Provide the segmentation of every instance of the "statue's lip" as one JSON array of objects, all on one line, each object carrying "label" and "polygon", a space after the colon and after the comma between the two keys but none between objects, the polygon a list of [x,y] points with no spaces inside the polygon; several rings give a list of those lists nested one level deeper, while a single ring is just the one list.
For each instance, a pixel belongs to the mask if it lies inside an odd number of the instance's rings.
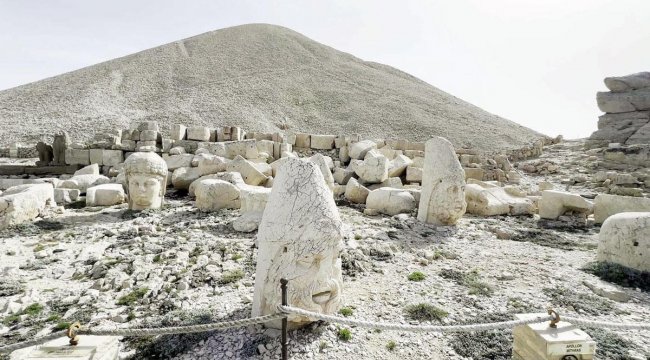
[{"label": "statue's lip", "polygon": [[331,297],[331,291],[327,290],[328,291],[323,291],[312,295],[312,300],[316,303],[321,304],[327,302]]}]

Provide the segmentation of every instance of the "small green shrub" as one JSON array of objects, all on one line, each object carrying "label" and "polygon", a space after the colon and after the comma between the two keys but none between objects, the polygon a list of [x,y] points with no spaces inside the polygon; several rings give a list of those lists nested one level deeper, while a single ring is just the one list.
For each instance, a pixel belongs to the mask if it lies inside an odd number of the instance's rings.
[{"label": "small green shrub", "polygon": [[219,281],[219,284],[224,285],[237,282],[243,278],[245,274],[244,274],[243,270],[239,269],[238,269],[230,271],[226,272],[222,275],[222,276]]},{"label": "small green shrub", "polygon": [[153,259],[153,263],[160,263],[162,260],[162,256],[160,254],[156,254]]},{"label": "small green shrub", "polygon": [[424,273],[417,271],[410,273],[407,278],[411,281],[417,281],[415,282],[423,281],[426,277],[426,275]]},{"label": "small green shrub", "polygon": [[392,340],[388,342],[386,346],[387,350],[392,351],[396,348],[396,344],[397,345],[395,341]]},{"label": "small green shrub", "polygon": [[448,312],[445,311],[435,306],[429,304],[423,303],[416,304],[405,306],[405,312],[411,319],[421,321],[439,321],[448,316]]},{"label": "small green shrub", "polygon": [[33,303],[23,310],[23,314],[33,316],[37,315],[41,313],[43,309],[43,307],[42,305],[37,303]]},{"label": "small green shrub", "polygon": [[339,312],[340,314],[346,317],[353,315],[353,310],[351,308],[347,307],[344,307],[339,310]]},{"label": "small green shrub", "polygon": [[344,341],[348,341],[352,339],[352,334],[350,330],[346,328],[339,328],[338,333],[338,337],[339,339]]},{"label": "small green shrub", "polygon": [[141,288],[134,290],[130,293],[119,298],[117,302],[117,305],[123,305],[130,306],[145,296],[149,289],[145,287],[146,288]]},{"label": "small green shrub", "polygon": [[60,315],[56,314],[51,314],[46,320],[46,322],[52,322],[60,320]]},{"label": "small green shrub", "polygon": [[61,331],[69,328],[71,324],[70,322],[67,322],[63,321],[65,322],[60,322],[56,324],[53,328],[54,331]]},{"label": "small green shrub", "polygon": [[444,269],[439,273],[442,278],[451,280],[457,283],[457,284],[465,286],[469,288],[469,294],[477,295],[490,296],[495,292],[492,286],[487,283],[482,281],[479,274],[477,270],[473,270],[467,273],[461,271],[450,269]]},{"label": "small green shrub", "polygon": [[236,253],[232,255],[231,259],[234,261],[236,261],[244,257],[239,253]]}]

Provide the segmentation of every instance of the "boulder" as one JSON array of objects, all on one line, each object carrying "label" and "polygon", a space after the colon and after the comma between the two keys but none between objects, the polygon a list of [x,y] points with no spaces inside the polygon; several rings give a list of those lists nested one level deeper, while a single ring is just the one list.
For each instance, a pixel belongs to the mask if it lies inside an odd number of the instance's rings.
[{"label": "boulder", "polygon": [[370,140],[363,140],[352,144],[349,148],[348,156],[352,159],[362,160],[370,150],[377,148],[377,144]]},{"label": "boulder", "polygon": [[650,272],[650,212],[628,212],[615,214],[606,219],[601,228],[599,235],[598,253],[597,260],[614,263],[643,272]]},{"label": "boulder", "polygon": [[60,188],[75,189],[79,190],[81,194],[84,194],[88,188],[94,186],[109,183],[110,179],[105,176],[101,175],[93,175],[90,174],[86,175],[78,175],[74,176],[69,179],[62,182],[56,187]]},{"label": "boulder", "polygon": [[572,211],[581,213],[590,214],[593,209],[593,205],[591,201],[583,198],[579,195],[561,191],[550,190],[542,191],[542,196],[538,204],[540,217],[546,219],[556,219],[568,211]]},{"label": "boulder", "polygon": [[298,148],[302,148],[306,149],[310,148],[311,144],[311,137],[309,134],[299,133],[300,134],[295,134],[295,147]]},{"label": "boulder", "polygon": [[[289,305],[312,311],[328,314],[333,314],[337,312],[341,303],[343,286],[340,254],[343,237],[342,222],[330,190],[326,185],[321,172],[314,163],[292,158],[281,166],[261,221],[257,235],[258,249],[252,317],[277,313],[277,307],[281,302],[280,279],[285,278],[291,279],[288,288]],[[297,328],[308,324],[315,320],[301,316],[288,315],[288,328]],[[281,320],[266,323],[266,326],[276,328],[281,327]]]},{"label": "boulder", "polygon": [[607,77],[603,80],[608,89],[614,92],[623,92],[640,89],[646,88],[650,88],[650,72],[639,72],[631,75],[616,77]]},{"label": "boulder", "polygon": [[84,167],[83,168],[76,171],[75,170],[74,176],[81,175],[100,175],[99,169],[99,165],[95,163]]},{"label": "boulder", "polygon": [[650,89],[646,88],[623,92],[597,92],[597,102],[600,110],[607,113],[617,113],[630,112],[644,110],[650,110]]},{"label": "boulder", "polygon": [[355,178],[351,178],[347,183],[345,190],[344,197],[349,201],[353,203],[364,204],[366,203],[366,200],[370,191],[365,187],[359,183]]},{"label": "boulder", "polygon": [[215,211],[226,208],[229,209],[235,209],[239,208],[241,204],[240,199],[240,190],[234,185],[226,181],[215,179],[200,180],[196,185],[194,189],[196,197],[196,207],[202,211]]},{"label": "boulder", "polygon": [[241,215],[240,217],[233,221],[232,225],[235,230],[241,232],[252,232],[258,229],[260,223],[262,218],[263,212],[255,211],[257,212],[247,212]]},{"label": "boulder", "polygon": [[601,224],[609,217],[615,214],[625,212],[650,212],[650,198],[622,196],[607,194],[598,194],[594,201],[594,219],[596,224]]},{"label": "boulder", "polygon": [[467,212],[472,214],[484,216],[505,215],[528,215],[535,213],[535,207],[532,201],[524,196],[518,196],[507,192],[504,188],[498,187],[486,187],[476,184],[467,184],[465,188],[465,197],[467,204]]},{"label": "boulder", "polygon": [[123,186],[119,184],[101,184],[103,185],[94,186],[87,189],[86,196],[86,206],[110,206],[123,203],[126,199],[126,195]]},{"label": "boulder", "polygon": [[465,184],[465,174],[452,145],[449,141],[441,137],[435,137],[425,142],[425,153],[421,196],[418,213],[418,220],[435,225],[454,225],[464,214],[467,206],[464,193]]},{"label": "boulder", "polygon": [[399,189],[403,188],[403,184],[400,177],[390,177],[389,178],[378,184],[372,184],[367,187],[370,191],[378,189],[384,187],[389,187]]},{"label": "boulder", "polygon": [[195,155],[192,161],[192,166],[198,167],[200,171],[203,175],[213,174],[226,171],[227,164],[231,161],[228,159],[207,153]]},{"label": "boulder", "polygon": [[422,175],[423,169],[420,167],[408,166],[406,169],[406,181],[409,182],[414,182],[421,183],[422,181]]},{"label": "boulder", "polygon": [[54,198],[54,193],[52,184],[45,183],[43,184],[32,184],[15,186],[8,189],[0,195],[0,228],[5,228],[9,226],[19,224],[36,218],[46,207],[56,205]]},{"label": "boulder", "polygon": [[409,213],[415,209],[416,205],[416,200],[410,192],[405,190],[386,187],[384,187],[369,192],[366,201],[366,209],[372,209],[384,214],[393,216],[402,213]]},{"label": "boulder", "polygon": [[263,212],[265,208],[272,190],[271,188],[252,186],[247,186],[241,188],[240,197],[241,202],[240,211],[241,213],[252,212]]},{"label": "boulder", "polygon": [[359,177],[362,180],[366,183],[380,183],[387,179],[388,177],[389,162],[386,157],[376,151],[372,150],[367,152],[363,161],[356,160],[351,163],[351,167]]},{"label": "boulder", "polygon": [[346,185],[351,178],[352,178],[355,173],[352,169],[340,168],[336,168],[334,171],[333,175],[334,181],[338,184],[342,185]]},{"label": "boulder", "polygon": [[257,186],[266,183],[267,177],[261,172],[249,161],[245,159],[241,156],[236,156],[231,162],[227,164],[226,169],[229,172],[237,172],[241,174],[243,179],[246,184],[253,185]]},{"label": "boulder", "polygon": [[339,160],[342,162],[340,163],[346,164],[350,161],[349,150],[348,146],[342,146],[339,150]]}]

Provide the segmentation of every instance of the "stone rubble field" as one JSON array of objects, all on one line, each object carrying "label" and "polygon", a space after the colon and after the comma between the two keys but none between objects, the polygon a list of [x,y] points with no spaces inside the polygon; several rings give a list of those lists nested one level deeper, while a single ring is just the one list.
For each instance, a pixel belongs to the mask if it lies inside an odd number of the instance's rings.
[{"label": "stone rubble field", "polygon": [[[200,212],[194,198],[179,190],[168,190],[163,210],[130,211],[126,203],[110,206],[77,206],[75,202],[45,210],[38,218],[0,231],[0,283],[1,343],[13,343],[66,327],[73,320],[89,326],[148,327],[200,323],[251,317],[257,258],[256,232],[235,232],[232,223],[240,217],[239,209]],[[343,295],[339,315],[371,321],[411,324],[453,324],[509,320],[517,313],[543,312],[550,307],[566,315],[619,322],[650,322],[650,296],[647,279],[639,279],[646,288],[623,287],[598,279],[591,264],[596,260],[599,227],[591,217],[564,215],[555,220],[543,220],[537,215],[483,217],[466,213],[455,226],[433,226],[417,220],[413,211],[392,216],[370,212],[341,196],[336,199],[343,225],[344,247],[342,251]],[[461,334],[414,333],[376,330],[317,322],[290,333],[290,352],[293,359],[510,359],[512,340],[509,330]],[[545,147],[541,157],[512,163],[520,177],[518,186],[532,193],[541,189],[565,190],[591,199],[599,192],[615,192],[631,188],[647,197],[649,170],[630,167],[617,171],[618,178],[608,179],[597,166],[604,154],[597,151],[582,151],[583,142],[568,141]],[[279,330],[255,326],[218,332],[151,338],[125,339],[121,344],[121,356],[136,359],[163,358],[186,359],[278,359],[280,352]],[[650,355],[650,343],[644,332],[584,328],[598,343],[598,359],[647,359]],[[635,180],[618,184],[626,173]]]}]

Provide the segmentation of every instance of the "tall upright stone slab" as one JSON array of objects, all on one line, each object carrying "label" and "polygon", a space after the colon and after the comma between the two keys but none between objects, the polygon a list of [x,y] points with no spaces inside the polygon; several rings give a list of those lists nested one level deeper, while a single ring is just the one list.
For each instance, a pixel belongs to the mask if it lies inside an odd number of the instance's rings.
[{"label": "tall upright stone slab", "polygon": [[[343,238],[342,223],[331,193],[324,180],[321,172],[316,164],[295,158],[288,158],[279,169],[277,177],[264,211],[258,232],[258,254],[252,315],[255,316],[276,313],[277,306],[281,303],[280,279],[284,278],[288,279],[288,305],[311,311],[332,314],[337,311],[341,301],[342,281],[340,252]],[[291,315],[287,318],[292,329],[308,324],[315,319]],[[278,328],[281,324],[279,320],[266,326]]]},{"label": "tall upright stone slab", "polygon": [[435,225],[455,225],[465,212],[467,204],[464,196],[465,180],[465,174],[452,145],[449,141],[441,137],[434,137],[426,142],[425,147],[424,167],[422,177],[422,190],[418,213],[418,220]]},{"label": "tall upright stone slab", "polygon": [[36,164],[38,166],[45,166],[49,165],[52,161],[53,157],[53,150],[52,146],[48,145],[43,142],[38,142],[36,146],[37,152],[38,152],[39,160]]}]

